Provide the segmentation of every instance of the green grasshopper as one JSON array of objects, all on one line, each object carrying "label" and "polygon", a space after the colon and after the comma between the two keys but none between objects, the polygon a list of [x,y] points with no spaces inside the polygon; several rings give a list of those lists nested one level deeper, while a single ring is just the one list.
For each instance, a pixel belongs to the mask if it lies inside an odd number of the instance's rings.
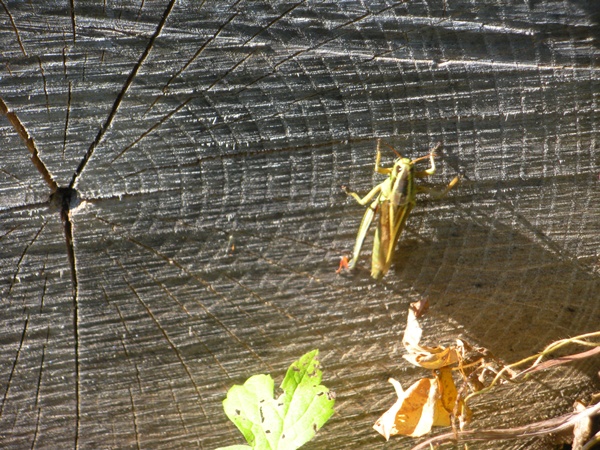
[{"label": "green grasshopper", "polygon": [[[346,186],[341,187],[349,195],[356,199],[359,204],[363,206],[375,198],[367,208],[360,225],[354,247],[352,259],[348,264],[347,258],[343,257],[338,272],[343,268],[354,269],[367,233],[377,211],[380,210],[380,218],[375,233],[372,256],[371,276],[376,279],[382,278],[388,271],[390,267],[395,247],[409,215],[416,202],[416,193],[421,192],[436,192],[429,188],[416,185],[415,178],[422,178],[433,175],[436,170],[434,158],[437,150],[441,148],[441,143],[437,144],[428,155],[411,160],[400,155],[392,148],[398,156],[391,168],[384,168],[380,167],[381,151],[381,138],[377,144],[377,153],[375,165],[375,172],[389,176],[386,180],[372,189],[362,200],[359,195],[348,190]],[[448,185],[444,191],[435,193],[434,197],[441,198],[461,180],[458,175]],[[431,164],[430,168],[422,171],[415,171],[414,164],[425,159],[429,159]]]}]

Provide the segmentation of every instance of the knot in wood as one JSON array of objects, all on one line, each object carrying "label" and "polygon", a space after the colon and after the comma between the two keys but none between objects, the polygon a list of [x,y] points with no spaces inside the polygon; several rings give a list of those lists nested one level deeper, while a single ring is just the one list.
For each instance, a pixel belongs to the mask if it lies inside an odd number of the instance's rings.
[{"label": "knot in wood", "polygon": [[50,196],[50,204],[63,212],[67,212],[77,208],[81,203],[81,199],[77,190],[73,188],[67,187],[58,187]]}]

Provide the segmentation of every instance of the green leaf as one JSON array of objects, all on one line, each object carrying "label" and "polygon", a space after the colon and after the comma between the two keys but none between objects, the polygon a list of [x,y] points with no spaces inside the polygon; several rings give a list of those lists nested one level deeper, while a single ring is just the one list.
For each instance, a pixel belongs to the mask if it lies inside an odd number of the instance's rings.
[{"label": "green leaf", "polygon": [[316,432],[333,414],[334,398],[327,388],[320,384],[322,375],[317,360],[318,350],[312,350],[290,366],[281,385],[283,392],[278,398],[274,400],[274,382],[270,375],[253,375],[242,385],[235,385],[229,391],[227,397],[223,402],[225,413],[241,432],[253,450],[295,450],[314,437]]}]

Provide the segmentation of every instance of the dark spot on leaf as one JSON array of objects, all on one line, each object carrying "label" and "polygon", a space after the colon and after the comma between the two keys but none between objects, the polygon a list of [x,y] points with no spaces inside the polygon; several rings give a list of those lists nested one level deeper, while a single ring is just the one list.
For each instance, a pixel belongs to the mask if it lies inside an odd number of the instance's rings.
[{"label": "dark spot on leaf", "polygon": [[317,396],[321,396],[325,393],[321,391],[321,392],[318,393]]},{"label": "dark spot on leaf", "polygon": [[318,427],[316,423],[313,423],[313,429],[316,433],[318,431]]},{"label": "dark spot on leaf", "polygon": [[280,407],[284,405],[284,404],[282,401],[280,404],[279,402],[277,406],[279,406]]},{"label": "dark spot on leaf", "polygon": [[241,415],[241,411],[238,409],[236,409],[235,412],[236,415]]},{"label": "dark spot on leaf", "polygon": [[285,437],[285,434],[282,434],[281,437],[281,439],[285,439],[286,435]]},{"label": "dark spot on leaf", "polygon": [[269,430],[265,430],[265,434],[268,434],[272,432]]},{"label": "dark spot on leaf", "polygon": [[297,372],[301,371],[299,370],[301,369],[296,366],[294,364],[292,367],[292,371],[293,370]]}]

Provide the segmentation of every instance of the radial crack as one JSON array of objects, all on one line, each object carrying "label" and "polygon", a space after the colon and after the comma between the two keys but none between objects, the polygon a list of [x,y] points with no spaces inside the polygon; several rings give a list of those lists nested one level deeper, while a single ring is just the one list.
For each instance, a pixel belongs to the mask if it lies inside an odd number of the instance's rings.
[{"label": "radial crack", "polygon": [[214,88],[217,84],[225,79],[229,74],[234,72],[237,68],[243,64],[251,57],[256,53],[256,50],[253,50],[228,69],[218,78],[204,91],[205,93],[209,91]]},{"label": "radial crack", "polygon": [[22,253],[16,265],[15,271],[8,290],[7,297],[11,293],[13,286],[17,283],[18,277],[19,272],[21,267],[21,264],[27,252],[37,239],[46,225],[48,221],[46,220],[39,229],[29,244],[27,244]]},{"label": "radial crack", "polygon": [[151,127],[143,133],[134,141],[126,147],[110,161],[110,164],[114,163],[118,159],[126,152],[130,149],[136,145],[148,135],[164,123],[185,106],[192,98],[191,96],[181,104],[158,121]]},{"label": "radial crack", "polygon": [[39,56],[37,57],[38,63],[42,77],[43,83],[43,87],[46,103],[46,108],[48,113],[50,113],[49,98],[48,92],[47,89],[47,81],[45,76],[45,72],[43,66],[41,58]]},{"label": "radial crack", "polygon": [[1,3],[11,23],[11,25],[14,31],[20,48],[24,56],[28,56],[26,51],[22,43],[19,33],[18,29],[10,12],[3,0],[0,0],[0,5]]},{"label": "radial crack", "polygon": [[31,449],[33,450],[36,446],[39,429],[40,418],[41,414],[41,408],[38,408],[37,411],[36,419],[36,423],[32,442]]},{"label": "radial crack", "polygon": [[44,365],[45,355],[49,339],[50,333],[50,326],[47,326],[46,339],[43,346],[41,358],[40,363],[40,367],[37,386],[36,393],[35,407],[37,408],[39,404],[40,397],[40,393],[42,381]]},{"label": "radial crack", "polygon": [[[176,267],[184,273],[202,285],[210,292],[224,300],[227,300],[224,295],[218,292],[209,282],[194,274],[180,263],[152,247],[124,233],[116,231],[116,228],[122,228],[122,226],[96,215],[95,217],[100,221],[112,227],[113,229],[132,243],[140,247],[162,259],[170,265]],[[228,335],[242,346],[259,361],[272,369],[272,367],[266,362],[245,342],[232,331],[226,324],[213,314],[209,310],[206,306],[200,303],[200,305],[206,314],[228,333]]]},{"label": "radial crack", "polygon": [[217,38],[217,37],[226,26],[236,17],[238,13],[236,12],[229,17],[217,30],[213,35],[202,44],[191,58],[174,74],[171,77],[163,87],[162,90],[163,94],[160,95],[155,99],[146,112],[150,111],[158,101],[164,95],[168,89],[171,83],[185,71],[201,54],[208,45]]},{"label": "radial crack", "polygon": [[36,144],[23,124],[15,113],[11,111],[2,98],[0,96],[0,113],[5,115],[17,133],[25,143],[31,154],[31,158],[33,163],[53,192],[58,188],[58,185],[41,159],[39,155],[39,151]]},{"label": "radial crack", "polygon": [[75,437],[74,442],[74,448],[77,449],[79,444],[79,435],[81,411],[80,398],[80,380],[79,335],[79,315],[78,292],[78,275],[76,269],[76,259],[73,235],[73,226],[70,209],[63,207],[61,211],[61,217],[64,223],[64,230],[67,250],[67,254],[69,262],[72,280],[73,316],[74,357],[75,371],[75,389],[76,411]]},{"label": "radial crack", "polygon": [[156,40],[160,34],[177,0],[171,0],[164,13],[163,16],[149,42],[140,58],[130,73],[117,97],[109,114],[106,120],[100,129],[96,137],[88,149],[76,170],[69,185],[70,188],[74,188],[80,175],[81,175],[85,167],[93,155],[96,148],[102,140],[106,132],[111,125],[126,94],[129,88],[133,82],[139,70],[148,56],[153,47]]},{"label": "radial crack", "polygon": [[71,108],[72,92],[72,84],[69,80],[68,87],[67,105],[66,112],[65,123],[63,137],[63,142],[62,157],[64,161],[65,156],[67,141],[67,137],[69,125],[69,121]]},{"label": "radial crack", "polygon": [[75,2],[74,0],[70,0],[69,5],[70,8],[71,22],[73,37],[73,41],[75,44],[76,40],[76,21],[75,6]]},{"label": "radial crack", "polygon": [[19,224],[14,226],[3,234],[3,235],[0,236],[0,241],[1,241],[15,231],[21,228],[21,225]]},{"label": "radial crack", "polygon": [[259,30],[255,33],[242,44],[242,47],[246,46],[250,42],[262,33],[266,31],[278,21],[283,19],[287,15],[301,5],[301,4],[306,3],[306,0],[303,0],[294,4],[289,8],[278,16],[273,19],[263,28]]},{"label": "radial crack", "polygon": [[[398,5],[406,2],[404,0],[385,7],[374,13],[368,11],[361,15],[343,23],[331,29],[332,35],[328,38],[310,47],[302,49],[287,56],[274,65],[271,71],[266,73],[247,84],[235,93],[240,94],[258,82],[278,72],[280,66],[296,58],[301,55],[315,50],[337,39],[351,31],[349,25],[355,24],[360,22],[368,17],[378,15],[393,8]],[[336,34],[333,32],[341,29],[342,31]]]},{"label": "radial crack", "polygon": [[[206,289],[224,299],[223,294],[219,294],[211,284],[190,272],[182,265],[180,263],[165,255],[148,245],[141,242],[131,237],[127,237],[129,241],[151,252],[164,260],[170,264],[173,265],[181,270],[189,276],[201,283]],[[264,362],[260,356],[245,342],[239,338],[236,334],[202,304],[200,302],[200,305],[208,316],[216,322],[235,340],[260,361],[271,368],[271,366]]]},{"label": "radial crack", "polygon": [[[218,37],[218,36],[229,23],[237,16],[238,12],[236,12],[218,28],[214,35],[203,43],[193,56],[188,60],[186,64],[173,75],[162,88],[163,94],[158,96],[152,103],[145,113],[146,115],[165,94],[170,84],[188,68],[191,63],[197,59],[208,45]],[[262,33],[264,32],[277,22],[297,8],[307,0],[303,0],[293,5],[270,22],[263,28],[259,30],[247,39],[240,47],[244,47]],[[239,61],[232,67],[226,71],[223,75],[213,82],[206,90],[207,91],[211,90],[214,86],[225,78],[255,53],[253,51]]]},{"label": "radial crack", "polygon": [[137,449],[140,450],[141,448],[140,443],[140,439],[138,430],[137,419],[137,414],[135,404],[133,399],[133,395],[130,388],[128,388],[130,399],[132,415],[133,415],[133,424]]},{"label": "radial crack", "polygon": [[[185,312],[188,317],[193,318],[194,316],[182,302],[161,282],[152,274],[144,268],[142,269],[150,279],[152,279],[159,288],[164,291],[166,295],[170,298]],[[217,357],[203,341],[201,337],[193,330],[194,335],[198,338],[198,342],[202,345],[204,349],[212,358],[217,365],[229,379],[231,377],[226,369],[218,359]],[[200,305],[210,318],[213,316],[209,313],[204,306],[205,305]]]},{"label": "radial crack", "polygon": [[[238,13],[236,13],[231,15],[217,30],[215,34],[214,34],[203,43],[189,60],[183,66],[183,67],[173,74],[173,75],[162,88],[163,93],[167,92],[167,90],[173,81],[180,75],[201,55],[205,48],[219,36],[226,26],[230,24],[232,20],[236,17]],[[150,106],[151,109],[156,101]]]},{"label": "radial crack", "polygon": [[175,354],[187,375],[196,393],[200,403],[199,405],[208,421],[210,422],[210,417],[207,413],[202,404],[202,396],[200,392],[200,389],[193,376],[189,367],[183,358],[177,346],[171,339],[154,314],[135,289],[129,282],[126,277],[123,277],[125,282],[133,293],[137,299],[144,308],[149,316],[155,324]]},{"label": "radial crack", "polygon": [[26,336],[28,325],[29,318],[29,314],[27,314],[24,325],[20,342],[15,357],[13,361],[13,365],[7,381],[6,387],[0,408],[0,417],[2,417],[3,411],[9,392],[11,384],[19,359],[20,355]]}]

